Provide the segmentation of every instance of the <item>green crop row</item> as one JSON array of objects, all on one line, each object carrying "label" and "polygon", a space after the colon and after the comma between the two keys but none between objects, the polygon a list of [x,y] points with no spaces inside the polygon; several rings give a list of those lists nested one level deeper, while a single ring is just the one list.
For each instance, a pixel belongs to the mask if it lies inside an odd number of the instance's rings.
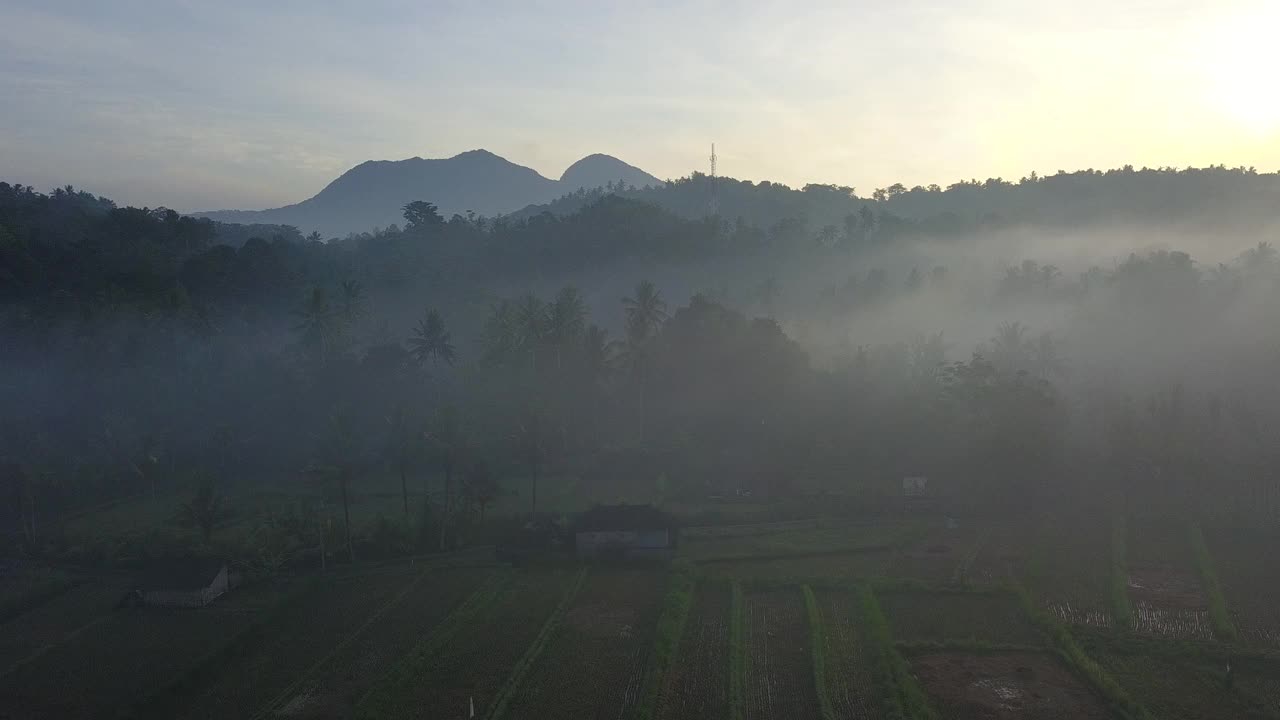
[{"label": "green crop row", "polygon": [[539,633],[514,668],[506,682],[496,695],[490,710],[487,716],[488,720],[498,720],[506,715],[510,703],[521,684],[559,627],[572,603],[585,581],[588,569],[584,567],[580,569],[558,605],[544,624]]},{"label": "green crop row", "polygon": [[1133,627],[1133,611],[1128,592],[1127,543],[1127,528],[1123,515],[1117,513],[1112,517],[1111,541],[1110,592],[1114,626],[1127,631]]},{"label": "green crop row", "polygon": [[663,681],[675,660],[694,597],[695,589],[695,576],[692,566],[684,561],[677,560],[671,567],[665,599],[656,627],[654,647],[640,700],[631,715],[632,720],[649,720],[654,715]]},{"label": "green crop row", "polygon": [[804,596],[810,631],[810,640],[815,689],[819,702],[820,710],[823,720],[835,720],[836,716],[831,700],[826,681],[826,651],[827,645],[824,625],[814,592],[809,585],[804,585],[802,589]]},{"label": "green crop row", "polygon": [[1017,587],[1016,591],[1023,605],[1024,610],[1032,620],[1050,639],[1056,651],[1075,672],[1090,683],[1121,715],[1129,720],[1151,720],[1151,716],[1143,706],[1131,697],[1117,681],[1097,662],[1086,654],[1067,627],[1039,608],[1025,588]]},{"label": "green crop row", "polygon": [[734,582],[731,591],[731,600],[729,636],[730,663],[729,674],[729,692],[730,720],[742,720],[745,716],[745,683],[746,677],[744,627],[744,602],[741,582]]},{"label": "green crop row", "polygon": [[881,694],[879,699],[883,715],[894,720],[934,720],[937,716],[911,672],[908,664],[895,647],[890,627],[871,588],[862,588],[858,594],[858,608],[861,624],[864,630],[864,651],[866,660]]},{"label": "green crop row", "polygon": [[1235,641],[1237,637],[1237,630],[1229,615],[1225,597],[1213,566],[1213,561],[1199,525],[1192,524],[1189,530],[1190,540],[1196,566],[1204,589],[1208,597],[1209,605],[1209,619],[1214,632],[1218,639],[1226,641]]},{"label": "green crop row", "polygon": [[418,708],[402,707],[399,700],[408,694],[403,689],[412,685],[429,670],[432,660],[444,645],[455,637],[481,612],[496,602],[510,582],[511,572],[499,572],[492,575],[441,623],[439,627],[384,675],[382,679],[361,698],[356,707],[356,718],[376,719],[418,716]]}]

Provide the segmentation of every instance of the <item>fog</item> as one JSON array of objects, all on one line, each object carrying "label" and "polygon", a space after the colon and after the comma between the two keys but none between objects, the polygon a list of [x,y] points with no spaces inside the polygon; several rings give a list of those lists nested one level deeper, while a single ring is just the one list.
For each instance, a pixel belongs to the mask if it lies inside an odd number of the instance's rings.
[{"label": "fog", "polygon": [[[82,192],[45,194],[8,189],[9,220],[2,385],[8,526],[31,543],[34,518],[55,519],[134,495],[167,496],[174,507],[195,488],[213,486],[235,498],[244,517],[259,517],[265,491],[324,495],[339,488],[401,494],[410,525],[422,503],[449,518],[470,488],[461,467],[485,466],[486,501],[536,513],[536,491],[582,503],[659,495],[684,499],[749,490],[778,499],[820,491],[871,498],[890,493],[896,478],[924,471],[964,488],[969,507],[997,512],[1008,503],[1092,502],[1159,490],[1171,500],[1158,512],[1272,513],[1240,502],[1272,459],[1277,428],[1280,284],[1270,222],[1211,232],[1198,222],[926,223],[850,215],[844,236],[781,219],[770,229],[718,219],[682,219],[650,204],[608,196],[567,215],[522,220],[442,218],[421,208],[408,225],[324,242],[279,236],[221,245],[217,226],[163,211],[120,209]],[[1219,486],[1209,504],[1200,485],[1230,465],[1234,486]],[[441,422],[457,446],[440,447]],[[1197,460],[1189,463],[1177,447],[1192,444]]]}]

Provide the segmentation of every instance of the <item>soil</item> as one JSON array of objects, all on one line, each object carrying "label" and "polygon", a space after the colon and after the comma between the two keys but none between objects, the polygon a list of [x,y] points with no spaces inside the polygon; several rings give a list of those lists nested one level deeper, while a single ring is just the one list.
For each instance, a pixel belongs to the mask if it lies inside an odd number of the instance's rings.
[{"label": "soil", "polygon": [[953,653],[941,653],[911,657],[911,668],[940,714],[950,720],[1073,720],[1095,718],[1101,720],[1112,716],[1100,699],[1049,655],[1030,653],[1008,653],[973,655]]},{"label": "soil", "polygon": [[856,599],[847,593],[835,592],[820,592],[818,598],[826,636],[826,683],[836,717],[875,720],[882,716],[877,702],[874,680],[863,658],[864,648],[859,636],[854,613]]},{"label": "soil", "polygon": [[812,671],[808,624],[802,597],[798,589],[748,593],[744,605],[745,648],[747,677],[744,689],[746,720],[767,720],[777,718],[792,720],[818,719],[820,715]]},{"label": "soil", "polygon": [[638,702],[653,641],[653,632],[665,590],[663,576],[649,569],[602,569],[592,571],[557,632],[518,691],[507,716],[513,720],[585,720],[589,718],[612,719],[624,716]]},{"label": "soil", "polygon": [[1015,596],[1005,592],[938,592],[892,591],[879,594],[880,603],[890,623],[895,640],[902,642],[937,642],[972,639],[995,644],[1030,646],[1043,644],[1043,638],[1027,617]]},{"label": "soil", "polygon": [[405,690],[411,694],[403,699],[403,706],[419,708],[421,716],[442,720],[462,720],[468,717],[471,704],[475,705],[477,717],[483,717],[488,710],[491,702],[561,599],[572,578],[565,572],[525,571],[519,574],[492,604],[483,610],[467,627],[442,646],[432,659],[430,667],[423,672],[420,681]]},{"label": "soil", "polygon": [[694,600],[679,647],[677,658],[659,704],[658,717],[667,720],[698,720],[727,717],[729,712],[728,683],[729,654],[728,629],[730,610],[729,588],[724,583],[702,583],[695,589]]}]

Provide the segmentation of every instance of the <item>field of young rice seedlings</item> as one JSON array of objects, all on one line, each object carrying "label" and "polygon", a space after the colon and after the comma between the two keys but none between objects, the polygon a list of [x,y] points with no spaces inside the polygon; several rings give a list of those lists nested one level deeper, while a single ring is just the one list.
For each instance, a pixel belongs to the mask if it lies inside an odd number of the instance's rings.
[{"label": "field of young rice seedlings", "polygon": [[821,717],[812,668],[812,651],[809,645],[810,636],[803,598],[798,587],[783,590],[747,591],[743,608],[745,667],[746,672],[743,693],[746,720],[768,720],[782,717],[798,720],[816,720]]},{"label": "field of young rice seedlings", "polygon": [[1193,557],[1185,526],[1176,524],[1162,525],[1146,525],[1130,522],[1128,543],[1129,594],[1134,610],[1134,630],[1141,634],[1164,638],[1210,640],[1214,637],[1208,613],[1208,601],[1193,563]]},{"label": "field of young rice seedlings", "polygon": [[1239,634],[1241,643],[1260,648],[1280,649],[1280,565],[1270,550],[1264,552],[1259,549],[1280,547],[1280,540],[1274,534],[1219,530],[1206,532],[1208,548],[1211,552],[1216,574]]},{"label": "field of young rice seedlings", "polygon": [[1225,658],[1214,659],[1199,655],[1178,655],[1166,653],[1136,653],[1110,646],[1107,641],[1094,638],[1086,646],[1086,651],[1106,669],[1136,700],[1144,705],[1153,716],[1162,720],[1259,720],[1277,717],[1280,707],[1274,695],[1269,702],[1251,692],[1249,688],[1259,686],[1259,678],[1276,675],[1277,668],[1273,666],[1257,669],[1237,662],[1233,679],[1228,684]]},{"label": "field of young rice seedlings", "polygon": [[1109,527],[1104,520],[1076,520],[1070,521],[1048,521],[1025,539],[1031,548],[1021,569],[1021,580],[1032,593],[1041,607],[1065,624],[1104,628],[1112,625],[1112,613],[1109,605],[1110,553]]},{"label": "field of young rice seedlings", "polygon": [[826,658],[825,676],[828,694],[837,718],[874,720],[880,717],[882,709],[876,700],[878,696],[874,686],[874,678],[866,664],[863,642],[857,623],[856,599],[850,591],[820,591],[816,593],[825,634],[826,646],[823,650]]},{"label": "field of young rice seedlings", "polygon": [[892,556],[891,550],[873,549],[790,558],[776,558],[713,560],[699,563],[699,569],[706,576],[723,580],[741,579],[751,581],[788,581],[797,583],[808,580],[851,580],[882,576]]},{"label": "field of young rice seedlings", "polygon": [[956,642],[998,646],[1034,646],[1045,643],[1041,635],[1026,615],[1015,595],[1001,591],[959,591],[929,592],[910,590],[891,590],[877,593],[880,604],[890,624],[894,639],[904,644]]},{"label": "field of young rice seedlings", "polygon": [[233,655],[203,668],[187,684],[167,697],[156,698],[147,708],[147,717],[198,720],[215,720],[251,717],[287,688],[344,638],[349,636],[392,596],[406,587],[416,575],[398,567],[354,576],[318,579],[293,590],[297,594],[250,636],[243,639]]},{"label": "field of young rice seedlings", "polygon": [[9,672],[15,665],[70,639],[74,634],[84,631],[89,624],[109,617],[129,587],[128,578],[97,578],[86,581],[0,624],[0,675]]},{"label": "field of young rice seedlings", "polygon": [[977,653],[939,652],[915,655],[910,658],[911,669],[933,704],[947,720],[1105,720],[1114,716],[1106,704],[1086,685],[1050,654],[1021,652]]},{"label": "field of young rice seedlings", "polygon": [[659,700],[657,717],[663,720],[702,720],[710,718],[727,718],[729,714],[729,645],[730,591],[727,583],[711,581],[698,584],[695,590],[693,606],[688,617],[676,660],[667,677]]},{"label": "field of young rice seedlings", "polygon": [[576,572],[564,569],[527,569],[514,572],[456,631],[442,642],[434,642],[429,638],[410,651],[370,689],[357,706],[356,717],[365,720],[405,720],[427,717],[440,720],[462,720],[469,717],[470,708],[474,705],[477,717],[489,717],[494,700],[558,606],[574,586]]},{"label": "field of young rice seedlings", "polygon": [[406,653],[425,637],[487,579],[492,571],[487,569],[448,569],[423,572],[402,590],[395,594],[360,626],[304,673],[270,708],[280,717],[301,718],[345,718],[353,716],[356,703],[365,692]]},{"label": "field of young rice seedlings", "polygon": [[613,718],[621,717],[638,703],[653,639],[652,635],[665,591],[666,568],[656,567],[594,568],[542,655],[515,692],[507,717],[525,719],[572,719],[588,717]]},{"label": "field of young rice seedlings", "polygon": [[11,717],[25,720],[94,718],[124,714],[141,698],[181,676],[207,654],[232,641],[253,622],[255,612],[206,608],[202,609],[134,609],[113,611],[75,636],[20,665],[0,679],[0,704]]}]

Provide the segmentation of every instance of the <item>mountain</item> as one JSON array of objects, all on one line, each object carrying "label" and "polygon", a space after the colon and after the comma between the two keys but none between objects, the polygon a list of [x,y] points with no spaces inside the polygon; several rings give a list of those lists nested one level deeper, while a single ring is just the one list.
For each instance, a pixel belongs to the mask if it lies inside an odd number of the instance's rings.
[{"label": "mountain", "polygon": [[620,181],[637,188],[648,186],[657,186],[663,184],[658,178],[638,168],[611,156],[600,154],[592,154],[578,161],[565,170],[560,179],[560,183],[568,193],[581,189],[592,189]]},{"label": "mountain", "polygon": [[297,226],[304,234],[315,230],[329,238],[403,222],[401,208],[410,201],[425,200],[436,204],[444,216],[471,211],[491,217],[533,204],[542,204],[583,187],[593,188],[621,180],[638,187],[659,182],[657,178],[615,158],[599,154],[588,156],[570,166],[558,182],[485,150],[473,150],[445,159],[425,159],[418,157],[397,161],[367,161],[342,174],[315,196],[294,205],[258,211],[228,210],[194,213],[217,221],[244,224],[277,224]]}]

